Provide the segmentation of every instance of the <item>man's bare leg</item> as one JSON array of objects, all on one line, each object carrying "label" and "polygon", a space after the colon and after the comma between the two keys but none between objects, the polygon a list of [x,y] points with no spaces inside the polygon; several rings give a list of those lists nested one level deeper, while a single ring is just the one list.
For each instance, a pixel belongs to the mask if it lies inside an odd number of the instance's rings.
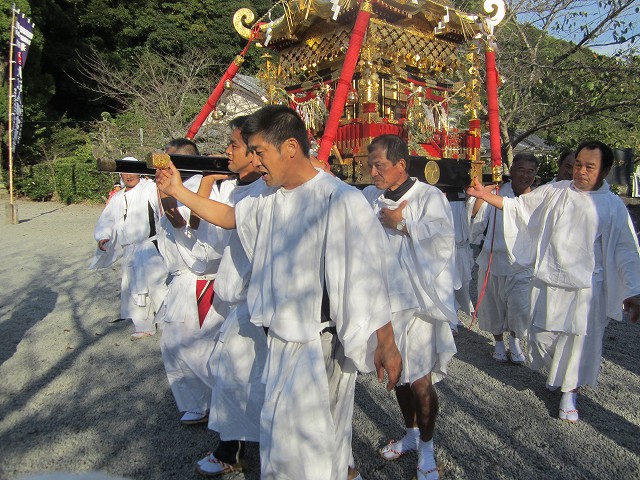
[{"label": "man's bare leg", "polygon": [[433,480],[439,478],[434,456],[433,437],[437,415],[439,410],[439,403],[437,393],[432,383],[431,373],[408,385],[397,386],[395,390],[397,399],[404,419],[407,434],[400,440],[392,442],[380,450],[380,455],[387,460],[393,460],[409,452],[418,451],[418,467],[417,474],[418,480]]},{"label": "man's bare leg", "polygon": [[411,383],[411,390],[414,399],[415,421],[420,433],[420,437],[417,448],[418,452],[417,480],[437,480],[439,477],[434,455],[433,436],[435,428],[436,420],[439,409],[439,402],[436,390],[432,383],[431,373]]},{"label": "man's bare leg", "polygon": [[431,381],[431,373],[414,382],[411,386],[411,391],[413,395],[415,418],[415,426],[419,427],[421,441],[430,441],[433,437],[436,419],[439,409],[439,402],[436,390]]}]

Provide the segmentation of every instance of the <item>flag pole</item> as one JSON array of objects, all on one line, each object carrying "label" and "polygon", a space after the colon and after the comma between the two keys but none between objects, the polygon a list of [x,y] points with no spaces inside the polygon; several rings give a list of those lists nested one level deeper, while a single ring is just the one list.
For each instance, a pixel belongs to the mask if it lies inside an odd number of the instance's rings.
[{"label": "flag pole", "polygon": [[12,6],[12,17],[10,35],[9,71],[8,88],[8,140],[9,178],[9,191],[10,201],[6,212],[7,216],[7,223],[15,224],[19,224],[17,207],[14,203],[13,174],[13,114],[12,110],[13,102],[13,74],[14,62],[13,55],[15,36],[15,3]]}]

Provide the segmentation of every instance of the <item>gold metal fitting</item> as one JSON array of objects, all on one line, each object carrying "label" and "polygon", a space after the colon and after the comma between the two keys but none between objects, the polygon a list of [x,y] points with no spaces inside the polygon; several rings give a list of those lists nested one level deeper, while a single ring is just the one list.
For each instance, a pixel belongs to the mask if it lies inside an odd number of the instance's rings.
[{"label": "gold metal fitting", "polygon": [[501,183],[502,181],[503,170],[502,165],[496,165],[492,167],[492,181],[495,183]]},{"label": "gold metal fitting", "polygon": [[424,171],[425,178],[429,184],[434,185],[439,181],[441,173],[440,172],[440,167],[436,161],[431,160],[426,163]]},{"label": "gold metal fitting", "polygon": [[370,0],[363,0],[360,6],[360,10],[367,12],[371,14],[373,13],[373,9],[372,4]]},{"label": "gold metal fitting", "polygon": [[168,168],[170,163],[170,156],[165,153],[149,153],[146,159],[146,163],[148,168],[161,169]]}]

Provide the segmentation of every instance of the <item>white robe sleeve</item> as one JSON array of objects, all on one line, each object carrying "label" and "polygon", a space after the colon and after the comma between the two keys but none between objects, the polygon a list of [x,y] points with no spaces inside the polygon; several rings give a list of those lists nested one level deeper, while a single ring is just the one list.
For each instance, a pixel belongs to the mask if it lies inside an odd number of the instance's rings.
[{"label": "white robe sleeve", "polygon": [[542,229],[545,221],[545,205],[547,186],[545,185],[533,191],[515,198],[503,197],[503,221],[504,239],[511,263],[516,263],[528,267],[533,267],[536,260],[539,233]]},{"label": "white robe sleeve", "polygon": [[97,241],[104,239],[111,239],[115,234],[114,228],[116,215],[117,211],[121,209],[120,203],[123,201],[124,190],[121,190],[114,195],[102,212],[97,222],[94,232],[94,239]]},{"label": "white robe sleeve", "polygon": [[623,203],[616,198],[616,205],[613,214],[613,227],[603,239],[605,270],[605,288],[607,316],[613,320],[622,320],[622,302],[627,298],[640,294],[640,251],[636,234],[630,217]]},{"label": "white robe sleeve", "polygon": [[439,275],[454,261],[455,241],[455,232],[451,210],[447,203],[446,197],[438,191],[431,192],[420,199],[417,204],[409,203],[406,208],[410,213],[407,219],[406,227],[408,231],[413,256],[418,268],[416,269],[424,287],[432,284]]},{"label": "white robe sleeve", "polygon": [[151,181],[148,183],[149,187],[148,193],[149,197],[149,203],[151,206],[157,223],[160,217],[160,204],[158,191],[155,182]]},{"label": "white robe sleeve", "polygon": [[[479,245],[485,237],[485,231],[488,227],[489,217],[488,215],[491,210],[484,201],[476,213],[476,214],[470,221],[470,243],[473,244]],[[472,209],[475,202],[473,202],[469,208]]]},{"label": "white robe sleeve", "polygon": [[122,209],[124,190],[121,190],[114,195],[101,214],[94,230],[94,237],[96,241],[106,239],[110,240],[105,245],[106,251],[96,248],[94,255],[89,267],[89,270],[105,268],[110,266],[122,256],[122,249],[117,240],[116,221],[116,217]]},{"label": "white robe sleeve", "polygon": [[326,240],[325,278],[330,301],[331,319],[335,321],[339,338],[345,349],[345,355],[353,361],[358,370],[365,372],[374,370],[373,354],[377,345],[376,330],[390,322],[392,317],[388,282],[388,269],[384,244],[386,237],[381,225],[360,193],[353,189],[341,189],[336,191],[330,201]]},{"label": "white robe sleeve", "polygon": [[[199,275],[212,274],[216,271],[231,232],[201,220],[198,229],[193,229],[188,226],[191,212],[186,206],[179,204],[180,215],[187,221],[187,226],[173,230],[178,252],[181,258],[191,271]],[[232,185],[227,188],[224,199],[217,185],[215,183],[208,198],[228,204],[229,193],[234,189]],[[202,178],[199,174],[185,181],[184,185],[192,191],[197,192]]]}]

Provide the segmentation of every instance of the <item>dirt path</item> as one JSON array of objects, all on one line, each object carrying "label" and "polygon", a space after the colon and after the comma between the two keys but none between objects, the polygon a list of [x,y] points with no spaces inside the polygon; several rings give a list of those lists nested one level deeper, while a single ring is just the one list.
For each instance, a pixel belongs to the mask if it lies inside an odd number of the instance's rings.
[{"label": "dirt path", "polygon": [[[214,445],[217,437],[203,426],[185,427],[178,423],[179,416],[165,378],[159,350],[159,336],[135,342],[129,341],[130,326],[123,322],[111,324],[107,321],[118,316],[119,267],[97,274],[86,269],[94,249],[92,234],[101,206],[19,202],[20,225],[5,224],[5,198],[0,200],[0,414],[0,480],[13,479],[32,472],[62,470],[77,472],[100,470],[132,479],[195,479],[194,463]],[[459,352],[449,367],[449,378],[437,385],[441,406],[436,436],[436,455],[447,479],[640,479],[640,407],[639,326],[617,323],[608,327],[600,389],[586,389],[578,401],[583,421],[574,426],[555,419],[559,396],[544,389],[544,376],[527,368],[496,364],[490,359],[491,340],[476,328],[459,333],[457,340]],[[410,479],[414,473],[415,457],[410,455],[397,462],[385,462],[374,452],[389,439],[402,436],[401,417],[393,396],[382,389],[371,376],[361,376],[357,387],[353,445],[356,461],[365,479]],[[249,471],[229,478],[259,479],[257,447],[250,446]]]}]

